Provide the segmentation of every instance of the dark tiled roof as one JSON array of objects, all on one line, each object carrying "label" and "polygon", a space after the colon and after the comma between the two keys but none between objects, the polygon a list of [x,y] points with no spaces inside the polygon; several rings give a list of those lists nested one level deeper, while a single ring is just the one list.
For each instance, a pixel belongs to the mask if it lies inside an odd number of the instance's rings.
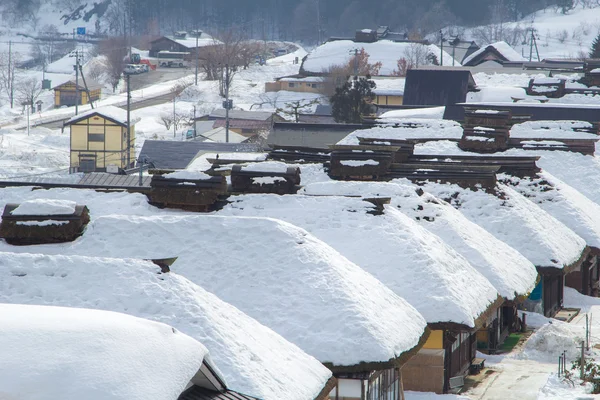
[{"label": "dark tiled roof", "polygon": [[258,399],[232,391],[218,392],[196,386],[194,386],[189,389],[179,396],[178,400],[258,400]]},{"label": "dark tiled roof", "polygon": [[200,152],[250,152],[261,151],[260,146],[256,144],[244,143],[216,143],[192,141],[172,141],[146,140],[140,152],[140,158],[145,159],[157,169],[184,169],[196,156]]},{"label": "dark tiled roof", "polygon": [[330,105],[324,105],[320,104],[316,106],[315,115],[326,116],[331,116],[332,114],[332,106]]}]

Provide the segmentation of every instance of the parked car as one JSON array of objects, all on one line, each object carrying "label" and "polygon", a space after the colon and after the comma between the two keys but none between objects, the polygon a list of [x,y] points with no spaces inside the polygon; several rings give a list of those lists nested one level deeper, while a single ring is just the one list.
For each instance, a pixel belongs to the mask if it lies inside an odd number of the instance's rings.
[{"label": "parked car", "polygon": [[124,68],[123,72],[126,74],[135,74],[139,73],[137,71],[136,65],[131,64],[127,64]]}]

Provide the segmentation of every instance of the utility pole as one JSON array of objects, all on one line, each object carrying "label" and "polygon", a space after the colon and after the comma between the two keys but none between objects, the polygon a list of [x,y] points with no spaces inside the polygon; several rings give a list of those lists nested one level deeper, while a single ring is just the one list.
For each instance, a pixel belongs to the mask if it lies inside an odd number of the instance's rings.
[{"label": "utility pole", "polygon": [[176,97],[178,96],[174,96],[173,99],[173,127],[174,139],[176,136]]},{"label": "utility pole", "polygon": [[198,74],[199,60],[199,56],[198,39],[199,33],[197,27],[196,28],[195,34],[196,36],[196,46],[195,50],[196,54],[195,76],[195,85],[198,85]]},{"label": "utility pole", "polygon": [[353,69],[354,67],[354,76],[358,76],[358,49],[354,49],[349,51],[350,54],[354,54]]},{"label": "utility pole", "polygon": [[443,66],[443,44],[445,39],[444,38],[443,32],[444,31],[440,30],[440,66]]},{"label": "utility pole", "polygon": [[126,158],[126,168],[129,168],[131,164],[131,135],[130,128],[131,124],[130,115],[131,98],[130,83],[130,74],[125,74],[126,78],[127,90],[127,127],[126,138],[127,142],[126,151],[127,151]]},{"label": "utility pole", "polygon": [[318,39],[318,45],[321,45],[322,40],[321,33],[321,26],[320,7],[320,0],[316,0],[317,12],[317,19]]},{"label": "utility pole", "polygon": [[193,120],[194,126],[193,131],[194,139],[197,135],[196,128],[196,105],[194,105],[193,108]]},{"label": "utility pole", "polygon": [[10,87],[10,103],[11,109],[13,108],[14,90],[13,92],[14,74],[14,70],[12,67],[12,43],[9,39],[8,45],[9,43],[8,62],[8,83]]},{"label": "utility pole", "polygon": [[534,29],[532,28],[530,28],[531,34],[530,41],[530,45],[529,62],[533,61],[532,60],[533,42],[534,38]]},{"label": "utility pole", "polygon": [[228,64],[225,65],[226,71],[226,91],[225,89],[226,105],[225,109],[226,117],[225,131],[226,135],[226,143],[230,142],[229,141],[229,111],[230,107],[229,96],[229,71]]},{"label": "utility pole", "polygon": [[75,92],[76,90],[75,103],[75,115],[79,114],[78,113],[79,97],[80,97],[78,80],[79,82],[79,51],[75,49],[75,53],[76,63],[74,67],[76,73]]}]

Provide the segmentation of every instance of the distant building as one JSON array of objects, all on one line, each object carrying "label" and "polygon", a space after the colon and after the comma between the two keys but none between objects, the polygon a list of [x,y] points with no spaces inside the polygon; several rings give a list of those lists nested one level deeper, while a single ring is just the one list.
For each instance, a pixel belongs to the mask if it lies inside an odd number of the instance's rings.
[{"label": "distant building", "polygon": [[325,78],[319,77],[305,77],[297,75],[289,76],[277,78],[275,82],[265,82],[265,92],[291,91],[296,92],[317,93],[321,93],[325,87]]},{"label": "distant building", "polygon": [[182,52],[189,52],[195,54],[197,50],[201,54],[203,48],[221,43],[211,36],[201,31],[193,31],[189,37],[186,32],[177,32],[172,36],[163,36],[150,42],[149,57],[157,57],[159,51]]},{"label": "distant building", "polygon": [[493,43],[485,47],[481,48],[467,56],[462,63],[465,66],[477,66],[483,64],[489,64],[493,63],[501,66],[505,62],[510,62],[525,61],[525,58],[511,47],[508,43],[501,41],[499,42]]},{"label": "distant building", "polygon": [[53,90],[55,91],[54,102],[56,108],[64,106],[84,105],[89,104],[90,100],[93,101],[100,100],[102,85],[89,79],[86,79],[87,89],[89,92],[89,97],[82,79],[80,78],[77,86],[75,77],[61,84],[54,87]]},{"label": "distant building", "polygon": [[[135,160],[135,130],[132,123],[129,139],[130,147],[127,141],[127,114],[125,110],[112,106],[108,106],[97,109],[93,109],[71,118],[65,125],[70,127],[70,172],[116,172],[120,169],[129,168]],[[130,164],[127,163],[127,152],[128,148],[130,152]]]}]

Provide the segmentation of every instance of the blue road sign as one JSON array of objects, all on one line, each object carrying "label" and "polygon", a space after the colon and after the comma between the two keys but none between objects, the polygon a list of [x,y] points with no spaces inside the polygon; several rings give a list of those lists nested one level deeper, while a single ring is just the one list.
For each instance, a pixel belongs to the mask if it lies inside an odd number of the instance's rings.
[{"label": "blue road sign", "polygon": [[86,28],[84,27],[77,27],[77,32],[76,30],[77,35],[85,35],[86,33]]}]

